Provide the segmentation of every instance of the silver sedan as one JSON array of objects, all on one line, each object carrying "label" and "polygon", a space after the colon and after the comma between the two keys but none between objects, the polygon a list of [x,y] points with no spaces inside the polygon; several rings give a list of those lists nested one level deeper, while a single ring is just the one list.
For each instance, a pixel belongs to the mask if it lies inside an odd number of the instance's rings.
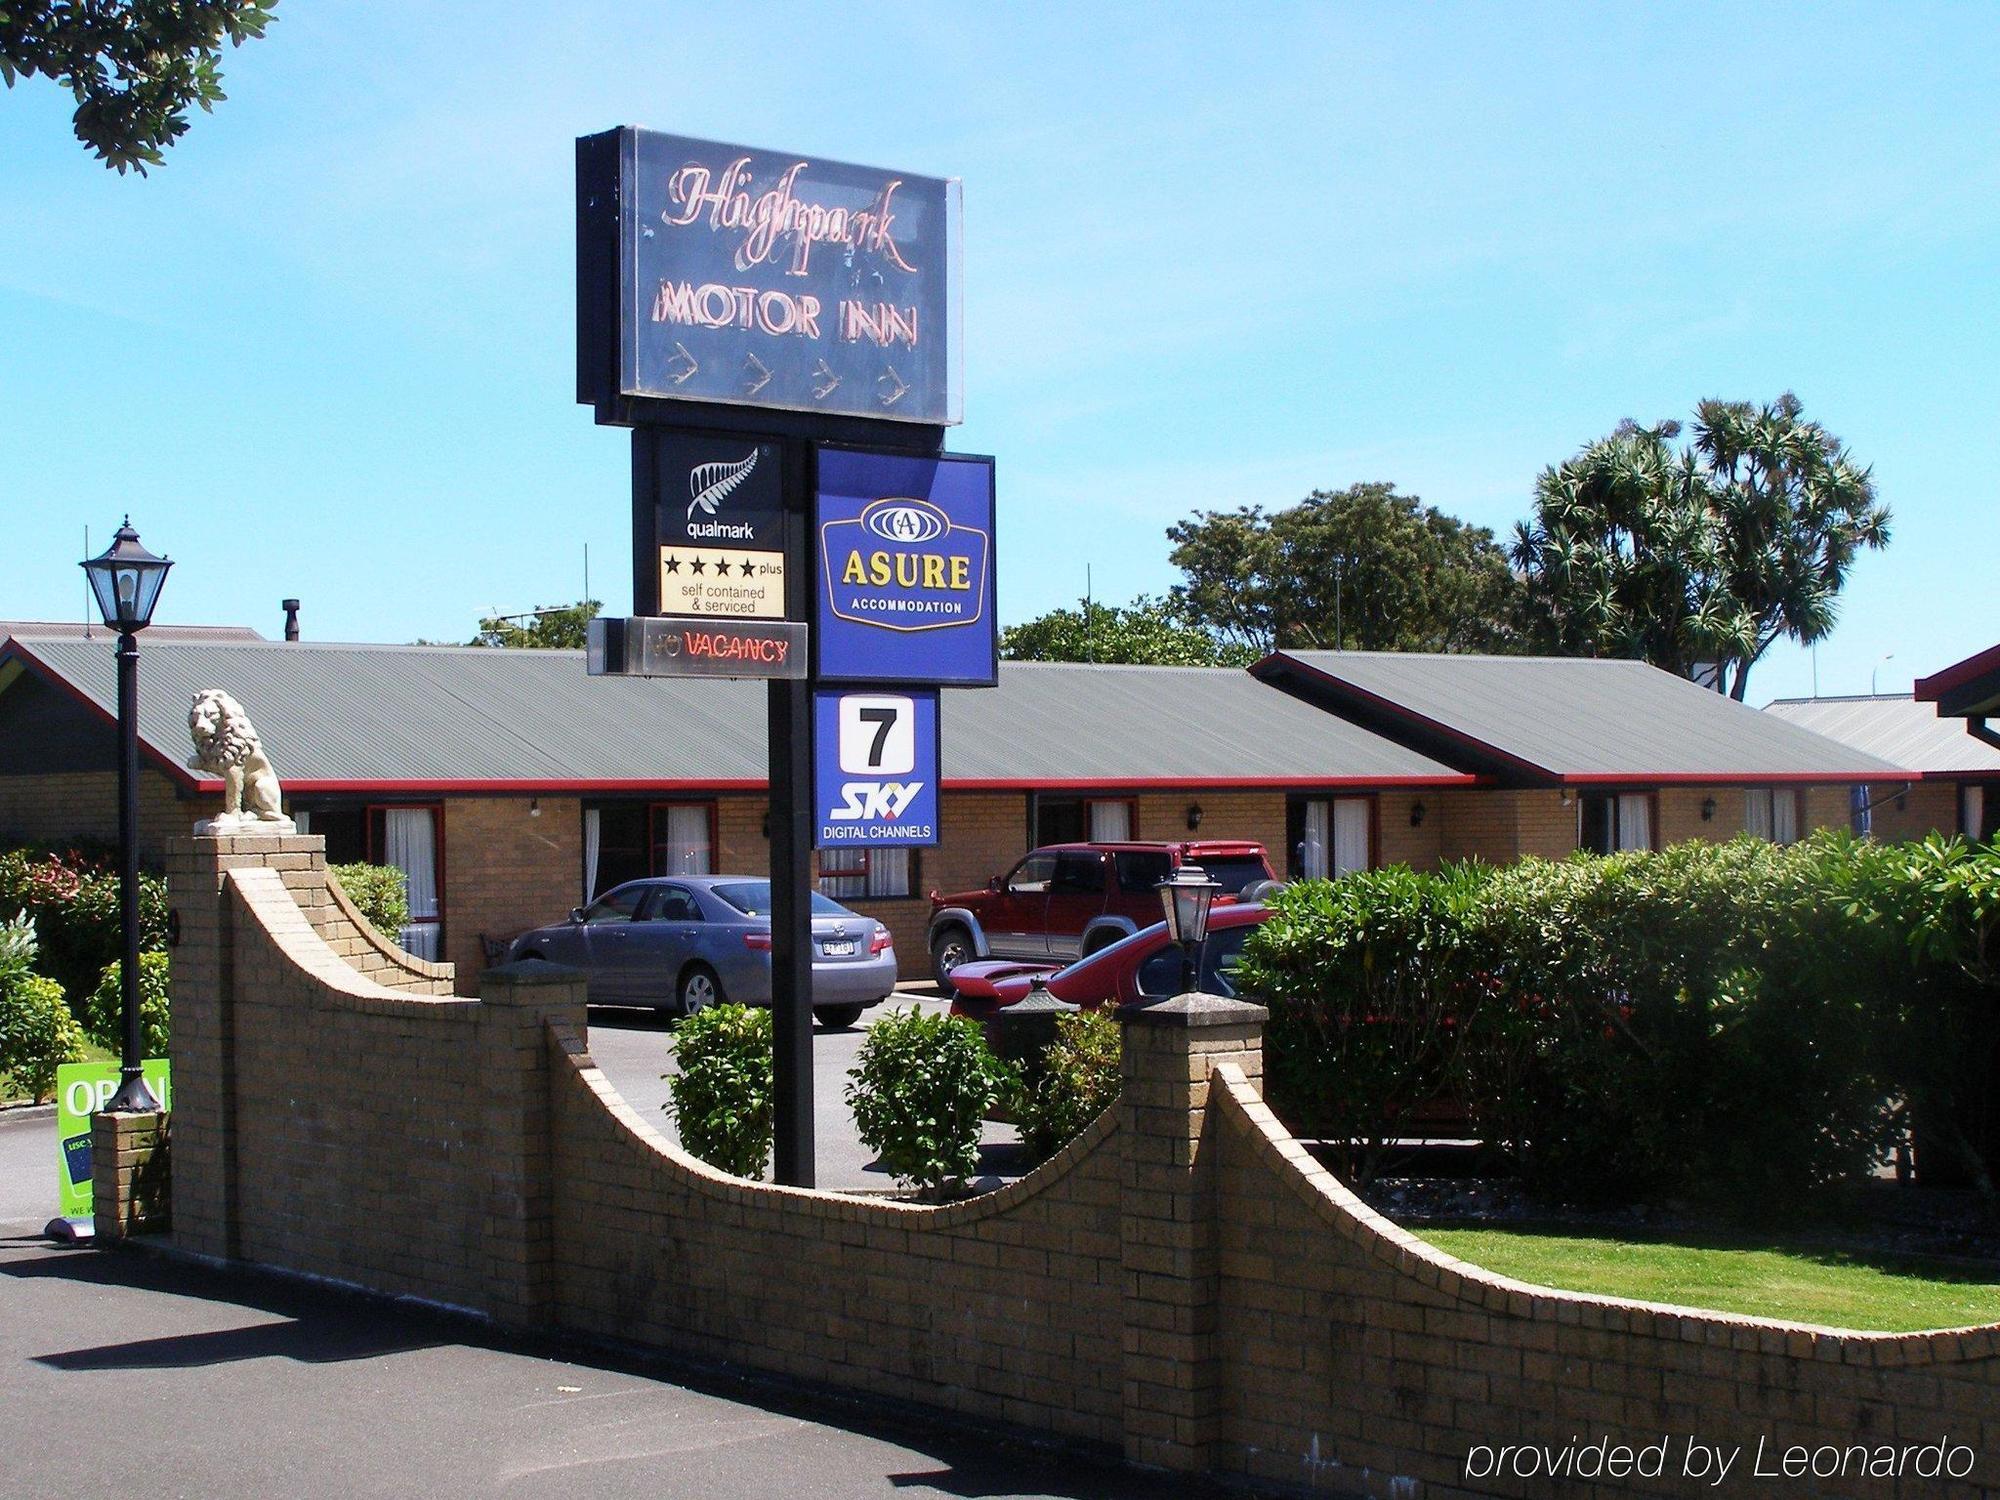
[{"label": "silver sedan", "polygon": [[[574,909],[566,922],[531,930],[513,940],[507,959],[546,959],[585,971],[590,1003],[654,1006],[687,1015],[724,1001],[767,1006],[771,995],[771,885],[765,878],[717,875],[645,879],[622,884],[586,908]],[[865,1008],[894,992],[898,964],[886,926],[812,893],[813,971],[812,1003],[815,1016],[826,1026],[852,1026]]]}]

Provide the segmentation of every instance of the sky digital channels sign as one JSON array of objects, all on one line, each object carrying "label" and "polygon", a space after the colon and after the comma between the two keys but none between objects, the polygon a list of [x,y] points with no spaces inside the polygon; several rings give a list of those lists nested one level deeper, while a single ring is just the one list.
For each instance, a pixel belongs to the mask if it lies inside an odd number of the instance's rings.
[{"label": "sky digital channels sign", "polygon": [[939,425],[958,422],[960,184],[941,179],[624,127],[578,141],[580,400],[595,403],[617,395],[693,400]]},{"label": "sky digital channels sign", "polygon": [[815,613],[819,676],[827,680],[991,687],[997,681],[997,629],[994,611],[994,470],[991,458],[962,456],[924,457],[821,448],[815,530],[820,578]]},{"label": "sky digital channels sign", "polygon": [[822,691],[814,693],[815,761],[815,845],[822,849],[860,846],[927,847],[938,844],[939,741],[938,692],[913,688],[902,692]]}]

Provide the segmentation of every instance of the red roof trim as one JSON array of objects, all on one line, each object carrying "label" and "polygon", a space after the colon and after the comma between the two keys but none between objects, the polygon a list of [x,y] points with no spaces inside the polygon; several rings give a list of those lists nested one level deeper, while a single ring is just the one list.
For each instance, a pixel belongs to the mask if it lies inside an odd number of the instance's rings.
[{"label": "red roof trim", "polygon": [[1757,772],[1585,773],[1568,775],[1561,779],[1562,785],[1587,786],[1617,785],[1632,786],[1662,786],[1810,784],[1876,783],[1913,781],[1922,779],[1921,774],[1886,767],[1880,771]]},{"label": "red roof trim", "polygon": [[[768,790],[765,778],[717,779],[404,779],[281,778],[285,791],[302,795],[352,794],[443,795],[562,795],[680,793],[760,793]],[[1096,778],[1023,779],[975,778],[943,778],[943,791],[1152,790],[1303,790],[1326,789],[1468,788],[1489,783],[1471,775],[1378,777]]]},{"label": "red roof trim", "polygon": [[942,790],[975,791],[1000,790],[1181,789],[1192,791],[1211,789],[1233,790],[1418,788],[1435,789],[1468,788],[1489,783],[1488,779],[1462,773],[1447,775],[1347,776],[1317,777],[1179,777],[1019,779],[943,778]]},{"label": "red roof trim", "polygon": [[1995,645],[1926,677],[1918,678],[1914,685],[1914,696],[1917,701],[1937,702],[1945,694],[1986,673],[2000,670],[2000,645]]},{"label": "red roof trim", "polygon": [[[10,637],[0,652],[0,663],[16,658],[43,682],[55,688],[81,706],[89,715],[116,732],[118,721],[116,714],[106,710],[60,673],[37,657],[19,637]],[[221,778],[200,778],[180,761],[162,752],[142,733],[137,737],[142,755],[185,791],[214,790],[221,787]]]},{"label": "red roof trim", "polygon": [[285,791],[300,794],[413,794],[468,795],[583,795],[606,793],[752,792],[766,790],[765,779],[555,779],[443,778],[419,779],[293,778],[280,776]]}]

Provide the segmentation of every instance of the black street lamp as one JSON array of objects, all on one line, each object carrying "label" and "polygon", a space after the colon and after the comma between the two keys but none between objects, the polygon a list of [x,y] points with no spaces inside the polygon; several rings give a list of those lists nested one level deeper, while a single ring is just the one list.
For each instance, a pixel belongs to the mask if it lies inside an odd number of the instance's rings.
[{"label": "black street lamp", "polygon": [[123,1034],[120,1087],[105,1108],[112,1111],[153,1111],[160,1107],[144,1083],[139,1003],[138,738],[137,632],[148,626],[171,561],[145,550],[127,517],[104,554],[82,563],[105,624],[120,633],[117,647],[120,747],[119,768],[122,938],[121,995]]},{"label": "black street lamp", "polygon": [[1155,887],[1160,896],[1170,939],[1181,946],[1183,953],[1183,991],[1194,990],[1199,972],[1198,958],[1206,939],[1210,912],[1214,898],[1222,889],[1198,865],[1184,864]]}]

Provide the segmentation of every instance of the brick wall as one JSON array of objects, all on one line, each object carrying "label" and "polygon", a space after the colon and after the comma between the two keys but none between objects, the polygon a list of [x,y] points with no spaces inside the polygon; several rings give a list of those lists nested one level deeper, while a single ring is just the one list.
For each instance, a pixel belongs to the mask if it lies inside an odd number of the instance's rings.
[{"label": "brick wall", "polygon": [[[325,944],[291,890],[312,888],[318,839],[184,841],[171,870],[185,933],[174,971],[173,1239],[181,1247],[482,1309],[508,1325],[547,1325],[785,1373],[859,1393],[895,1396],[1117,1451],[1145,1464],[1395,1500],[1554,1493],[1548,1483],[1466,1473],[1476,1445],[1590,1443],[1929,1442],[1946,1433],[1977,1452],[1978,1484],[1884,1483],[1876,1493],[1983,1495],[2000,1461],[2000,1327],[1922,1335],[1852,1334],[1563,1293],[1512,1282],[1449,1258],[1371,1213],[1288,1138],[1259,1098],[1261,1009],[1194,995],[1125,1015],[1122,1098],[1050,1164],[996,1194],[937,1208],[728,1179],[684,1155],[616,1095],[589,1058],[579,983],[539,964],[486,973],[479,1001],[401,996],[366,981]],[[1673,1470],[1666,1480],[1599,1481],[1592,1494],[1695,1493]]]},{"label": "brick wall", "polygon": [[[113,771],[0,776],[0,841],[60,841],[74,839],[113,844],[118,838],[117,774]],[[142,863],[155,868],[164,861],[168,839],[187,835],[195,822],[220,813],[221,793],[180,799],[173,782],[159,770],[142,764],[140,777],[139,826]]]},{"label": "brick wall", "polygon": [[[1957,782],[1925,782],[1907,786],[1901,782],[1875,784],[1866,788],[1872,801],[1871,833],[1882,841],[1920,840],[1933,832],[1956,833],[1961,825]],[[2000,786],[1987,794],[2000,796]]]},{"label": "brick wall", "polygon": [[[580,799],[556,797],[456,798],[444,802],[444,958],[457,969],[461,993],[476,993],[478,975],[486,967],[481,939],[508,940],[525,930],[559,920],[581,900],[582,841]],[[541,816],[531,816],[531,806],[539,804]]]}]

